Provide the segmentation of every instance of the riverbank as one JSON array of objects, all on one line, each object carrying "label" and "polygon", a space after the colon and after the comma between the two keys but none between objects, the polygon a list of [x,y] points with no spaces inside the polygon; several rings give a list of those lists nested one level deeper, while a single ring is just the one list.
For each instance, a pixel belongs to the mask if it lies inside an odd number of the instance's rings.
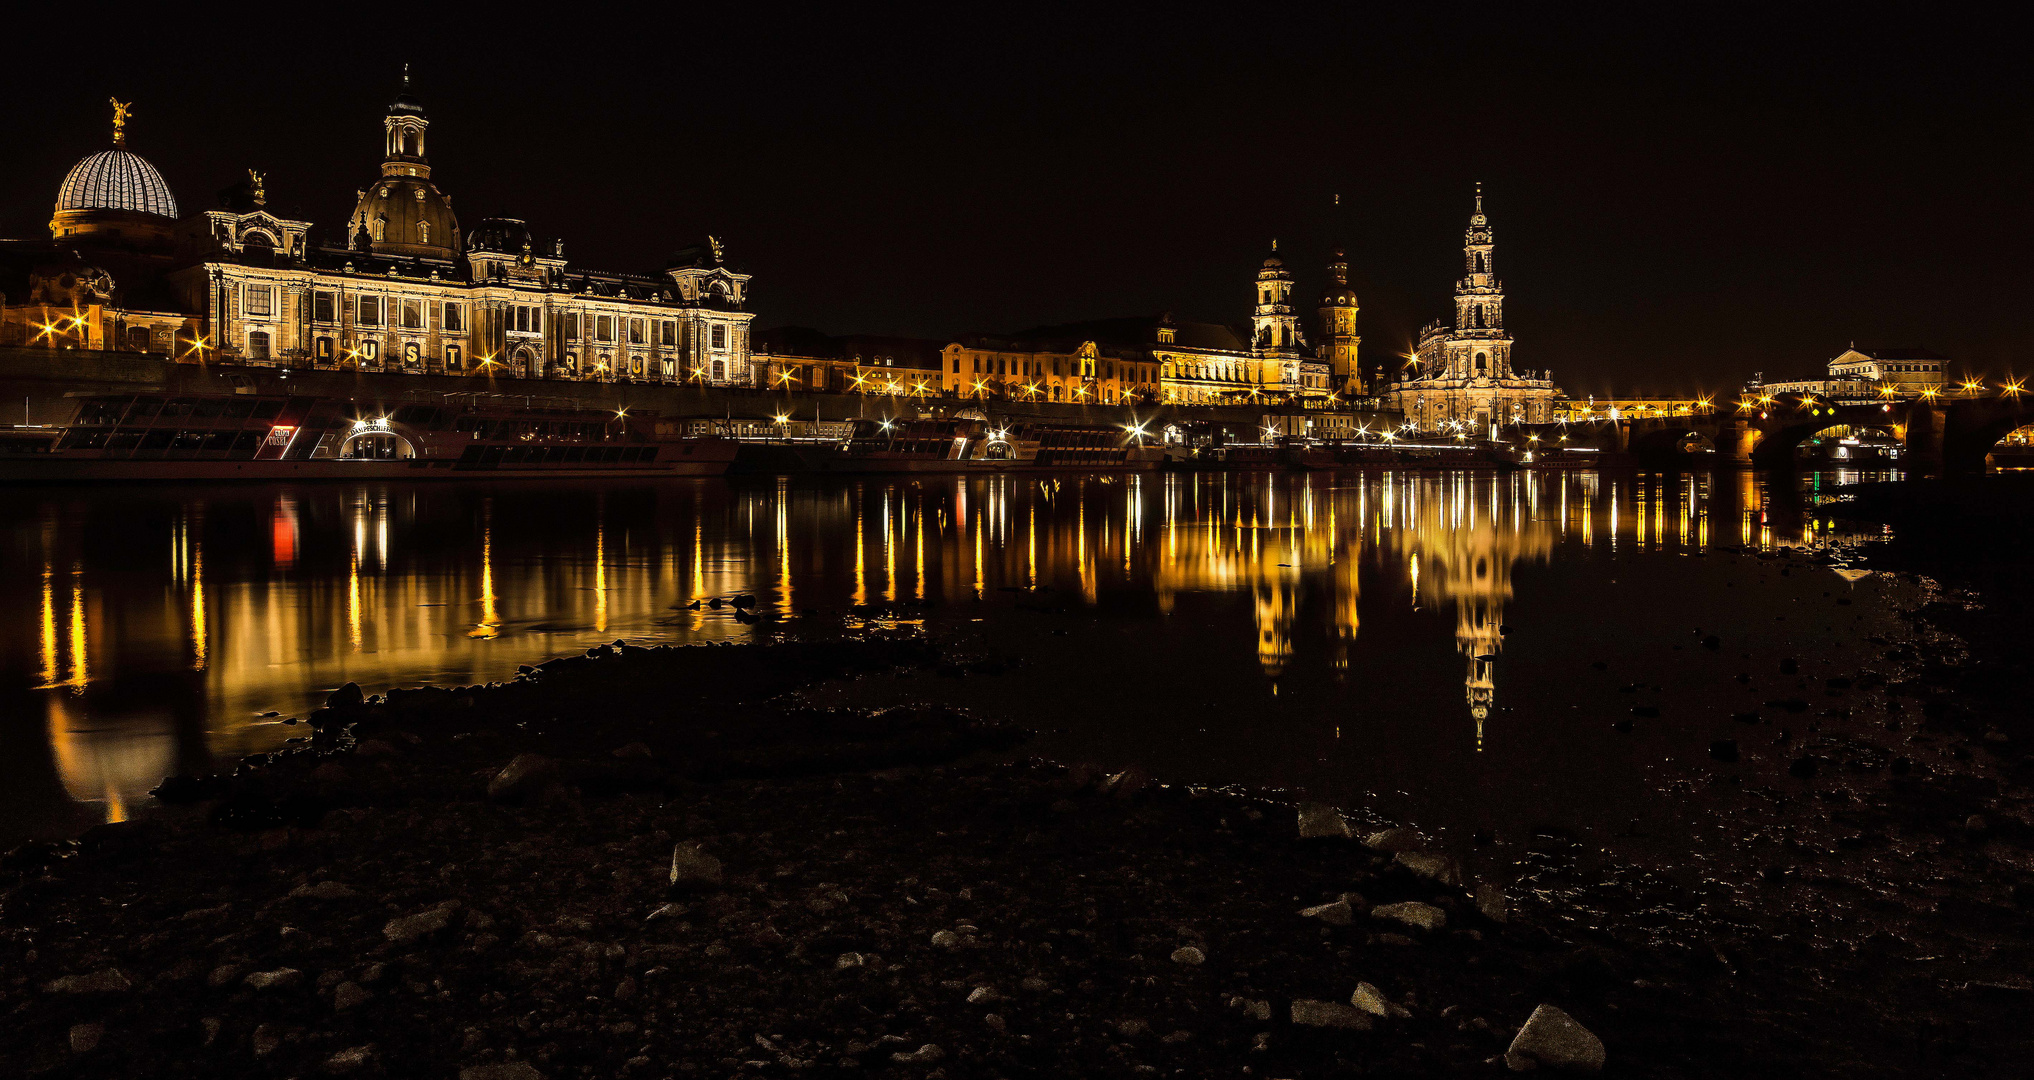
[{"label": "riverbank", "polygon": [[[336,696],[305,743],[219,778],[166,784],[167,812],[10,855],[0,885],[0,1061],[9,1075],[546,1077],[825,1074],[900,1076],[1498,1074],[1521,1026],[1543,1004],[1561,1010],[1602,1042],[1610,1075],[2001,1075],[2026,1052],[2025,933],[1979,894],[1979,877],[2026,853],[2025,818],[2001,817],[1973,841],[1945,771],[1911,762],[1898,779],[1851,770],[1840,786],[1806,780],[1794,866],[1777,866],[1763,895],[1727,898],[1600,859],[1553,835],[1511,853],[1524,873],[1498,890],[1407,832],[1314,809],[1307,839],[1292,806],[1247,794],[1196,790],[1018,760],[1017,733],[939,709],[868,711],[809,709],[795,691],[825,678],[896,674],[1028,677],[1010,658],[949,656],[913,634],[785,645],[595,650],[487,687]],[[1842,859],[1863,853],[1868,863],[1928,862],[1879,902],[1927,892],[1912,913],[1942,933],[1927,943],[1884,929],[1838,945],[1866,914],[1813,901],[1855,887]],[[1881,812],[1871,844],[1815,848],[1821,805],[1848,823]],[[1928,851],[1901,850],[1896,834],[1937,827],[1946,813],[1959,832]],[[1943,713],[1922,726],[1945,734],[1969,721]],[[1957,948],[1957,971],[1918,950]],[[1990,935],[1989,952],[1941,938]]]}]

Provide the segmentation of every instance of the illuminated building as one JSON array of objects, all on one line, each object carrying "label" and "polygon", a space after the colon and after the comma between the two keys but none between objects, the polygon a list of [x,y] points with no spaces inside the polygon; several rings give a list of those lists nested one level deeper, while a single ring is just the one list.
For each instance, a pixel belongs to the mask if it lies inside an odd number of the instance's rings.
[{"label": "illuminated building", "polygon": [[[116,104],[115,146],[82,160],[61,187],[50,241],[0,248],[0,343],[167,354],[184,361],[375,371],[747,385],[752,381],[746,276],[727,267],[723,242],[711,237],[673,253],[654,273],[613,273],[579,269],[566,262],[562,240],[539,240],[521,219],[496,217],[463,228],[449,195],[436,185],[425,149],[431,122],[406,85],[385,113],[383,161],[336,235],[320,243],[311,222],[279,217],[267,208],[264,177],[256,172],[222,194],[220,207],[181,217],[174,198],[153,166],[124,148],[125,106]],[[58,310],[72,325],[49,329]]]},{"label": "illuminated building", "polygon": [[1536,376],[1514,370],[1511,354],[1513,340],[1503,327],[1503,287],[1494,270],[1494,236],[1483,208],[1479,184],[1473,216],[1465,236],[1465,275],[1456,286],[1454,325],[1449,329],[1436,322],[1423,330],[1410,370],[1382,391],[1387,403],[1424,431],[1455,425],[1479,436],[1489,435],[1493,425],[1549,422],[1559,391],[1544,371]]},{"label": "illuminated building", "polygon": [[1939,392],[1948,385],[1947,358],[1924,348],[1858,349],[1854,345],[1827,363],[1828,377],[1823,379],[1771,382],[1755,379],[1752,387],[1757,394],[1804,394],[1830,400],[1874,401],[1893,396],[1910,398]]},{"label": "illuminated building", "polygon": [[942,342],[938,340],[874,335],[831,336],[807,327],[787,326],[755,333],[753,363],[758,384],[773,389],[907,396],[923,396],[941,391]]},{"label": "illuminated building", "polygon": [[1347,280],[1348,269],[1344,252],[1339,248],[1332,251],[1327,268],[1329,282],[1319,302],[1320,340],[1317,350],[1318,362],[1326,367],[1324,388],[1336,394],[1354,398],[1365,396],[1368,387],[1359,366],[1359,348],[1361,339],[1358,329],[1359,302]]}]

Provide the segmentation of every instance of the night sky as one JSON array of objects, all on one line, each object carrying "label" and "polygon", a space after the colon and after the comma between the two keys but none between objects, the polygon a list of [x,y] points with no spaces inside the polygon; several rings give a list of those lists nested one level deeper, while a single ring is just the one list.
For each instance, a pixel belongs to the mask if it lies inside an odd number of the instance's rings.
[{"label": "night sky", "polygon": [[188,214],[253,166],[267,173],[271,209],[335,226],[377,172],[383,112],[407,60],[430,118],[433,175],[468,229],[486,215],[519,216],[587,268],[653,271],[667,252],[711,232],[753,281],[758,325],[933,336],[1170,310],[1186,320],[1246,322],[1254,270],[1275,236],[1310,310],[1327,248],[1344,244],[1361,299],[1365,357],[1405,352],[1421,324],[1448,314],[1474,182],[1484,182],[1519,368],[1548,368],[1570,394],[1733,390],[1749,375],[1808,377],[1847,345],[1925,345],[1990,375],[2034,371],[2026,314],[2030,96],[2024,29],[1933,6],[1882,22],[1859,7],[1770,11],[1677,5],[1654,14],[1530,5],[1490,13],[1242,6],[1232,15],[948,5],[936,15],[749,13],[657,17],[575,3],[442,21],[406,5],[350,5],[303,25],[271,22],[263,4],[153,23],[95,7],[10,13],[0,233],[44,236],[57,185],[72,162],[105,143],[109,94],[136,101],[129,145],[161,168]]}]

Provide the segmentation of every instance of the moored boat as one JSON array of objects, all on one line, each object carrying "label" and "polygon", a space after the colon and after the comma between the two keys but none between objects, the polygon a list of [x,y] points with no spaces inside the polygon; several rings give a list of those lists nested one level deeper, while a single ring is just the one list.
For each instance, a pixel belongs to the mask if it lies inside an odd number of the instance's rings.
[{"label": "moored boat", "polygon": [[323,396],[120,394],[83,397],[69,425],[15,430],[0,440],[0,482],[427,479],[586,476],[707,476],[724,474],[736,454],[734,441],[684,434],[680,423],[649,414],[543,406],[475,395],[435,395],[430,401],[407,401],[388,408]]}]

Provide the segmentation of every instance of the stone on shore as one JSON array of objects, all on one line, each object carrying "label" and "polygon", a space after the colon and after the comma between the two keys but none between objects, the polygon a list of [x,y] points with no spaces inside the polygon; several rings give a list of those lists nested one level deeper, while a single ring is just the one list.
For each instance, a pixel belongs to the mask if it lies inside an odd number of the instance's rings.
[{"label": "stone on shore", "polygon": [[1394,1007],[1377,987],[1366,982],[1358,984],[1350,999],[1350,1005],[1368,1014],[1378,1017],[1388,1017],[1404,1011]]},{"label": "stone on shore", "polygon": [[1205,954],[1199,948],[1192,946],[1184,946],[1171,953],[1170,958],[1174,963],[1186,966],[1198,966],[1204,964],[1206,960]]},{"label": "stone on shore", "polygon": [[522,753],[513,758],[489,783],[486,794],[491,801],[510,804],[526,803],[535,799],[554,782],[557,767],[552,760],[542,755],[531,753]]},{"label": "stone on shore", "polygon": [[1331,925],[1340,926],[1350,926],[1354,920],[1354,908],[1345,900],[1339,900],[1334,902],[1315,906],[1304,909],[1299,912],[1302,917],[1317,918]]},{"label": "stone on shore", "polygon": [[418,913],[389,921],[383,928],[383,934],[393,944],[406,945],[445,929],[453,912],[461,906],[460,901],[452,900]]},{"label": "stone on shore", "polygon": [[1502,887],[1494,882],[1484,881],[1477,884],[1475,892],[1475,903],[1480,914],[1490,921],[1501,924],[1508,922],[1508,905]]},{"label": "stone on shore", "polygon": [[1371,915],[1375,918],[1398,922],[1403,925],[1426,931],[1434,931],[1444,928],[1446,924],[1446,913],[1435,906],[1415,901],[1380,905],[1372,909]]},{"label": "stone on shore", "polygon": [[334,991],[334,1010],[344,1012],[370,999],[375,995],[354,981],[346,981],[339,984]]},{"label": "stone on shore", "polygon": [[73,1053],[81,1055],[90,1053],[99,1045],[104,1033],[104,1025],[96,1022],[87,1022],[74,1025],[68,1031],[69,1044]]},{"label": "stone on shore", "polygon": [[507,1063],[470,1066],[460,1069],[459,1080],[546,1080],[546,1076],[525,1060]]},{"label": "stone on shore", "polygon": [[44,984],[42,989],[47,993],[69,995],[112,994],[129,992],[132,988],[132,982],[118,969],[108,968],[88,974],[65,976]]},{"label": "stone on shore", "polygon": [[1292,1001],[1291,1010],[1291,1020],[1296,1026],[1329,1027],[1357,1030],[1370,1030],[1373,1025],[1371,1018],[1355,1007],[1333,1002],[1315,1000],[1300,999]]},{"label": "stone on shore", "polygon": [[299,886],[290,892],[289,898],[321,900],[335,900],[351,898],[357,895],[356,890],[341,882],[328,880]]},{"label": "stone on shore", "polygon": [[684,842],[674,846],[669,878],[670,885],[675,888],[703,888],[720,886],[724,880],[723,868],[720,860],[704,852],[698,843]]},{"label": "stone on shore", "polygon": [[1418,833],[1408,828],[1396,827],[1368,834],[1363,840],[1364,846],[1381,853],[1391,854],[1424,850],[1425,845]]},{"label": "stone on shore", "polygon": [[1451,856],[1421,852],[1397,852],[1393,860],[1420,876],[1446,885],[1459,887],[1464,883],[1460,861]]},{"label": "stone on shore", "polygon": [[324,1071],[332,1075],[344,1075],[359,1071],[371,1063],[376,1049],[371,1043],[342,1050],[328,1057],[323,1065]]},{"label": "stone on shore", "polygon": [[1298,807],[1298,832],[1301,839],[1351,839],[1354,835],[1347,822],[1334,807],[1321,803],[1304,803]]},{"label": "stone on shore", "polygon": [[301,970],[290,968],[281,968],[270,971],[249,973],[244,980],[244,985],[258,991],[283,990],[293,988],[303,981],[304,976]]},{"label": "stone on shore", "polygon": [[1605,1062],[1605,1050],[1601,1040],[1557,1007],[1543,1004],[1538,1006],[1513,1040],[1504,1056],[1507,1066],[1515,1072],[1539,1066],[1566,1071],[1592,1073],[1601,1071]]}]

